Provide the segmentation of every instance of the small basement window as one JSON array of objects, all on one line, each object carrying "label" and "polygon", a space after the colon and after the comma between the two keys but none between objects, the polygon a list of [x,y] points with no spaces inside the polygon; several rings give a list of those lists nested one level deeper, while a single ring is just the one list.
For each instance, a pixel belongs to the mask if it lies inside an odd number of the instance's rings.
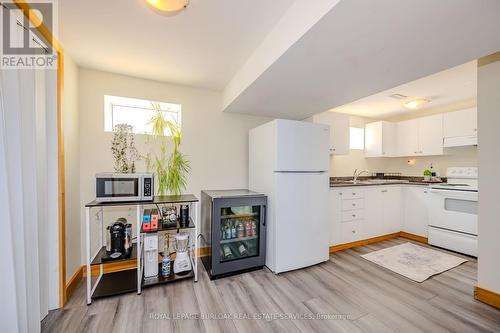
[{"label": "small basement window", "polygon": [[350,149],[353,150],[364,150],[364,128],[362,128],[350,127]]},{"label": "small basement window", "polygon": [[[168,103],[114,96],[104,95],[104,113],[105,118],[104,125],[105,132],[113,132],[114,127],[119,124],[127,124],[133,127],[133,133],[151,135],[152,133],[152,126],[150,122],[156,112],[152,104],[158,104],[164,115],[165,119],[172,121],[180,126],[181,122],[181,104],[176,104]],[[168,137],[171,133],[165,133]]]}]

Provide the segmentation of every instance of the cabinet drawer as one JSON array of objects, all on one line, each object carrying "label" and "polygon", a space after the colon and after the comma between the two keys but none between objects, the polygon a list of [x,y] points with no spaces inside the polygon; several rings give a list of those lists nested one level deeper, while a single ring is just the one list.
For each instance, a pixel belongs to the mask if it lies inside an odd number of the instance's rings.
[{"label": "cabinet drawer", "polygon": [[360,189],[352,189],[348,190],[343,190],[339,193],[342,197],[344,200],[355,199],[359,199],[364,197],[364,191]]},{"label": "cabinet drawer", "polygon": [[353,242],[362,239],[363,237],[361,234],[361,221],[349,221],[351,222],[346,222],[341,224],[341,240],[343,244]]},{"label": "cabinet drawer", "polygon": [[346,200],[342,200],[342,210],[345,211],[360,209],[364,208],[364,200],[362,199],[350,199]]},{"label": "cabinet drawer", "polygon": [[351,221],[363,219],[364,215],[364,210],[360,209],[356,210],[344,211],[342,214],[342,222]]}]

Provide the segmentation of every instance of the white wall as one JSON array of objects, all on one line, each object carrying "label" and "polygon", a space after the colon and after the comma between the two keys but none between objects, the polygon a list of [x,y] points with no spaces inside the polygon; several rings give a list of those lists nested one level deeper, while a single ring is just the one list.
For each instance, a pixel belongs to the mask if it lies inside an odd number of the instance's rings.
[{"label": "white wall", "polygon": [[[334,177],[343,177],[352,176],[355,169],[362,170],[368,170],[371,172],[400,172],[406,176],[422,176],[424,170],[429,168],[432,162],[434,169],[442,175],[445,175],[447,167],[454,166],[477,166],[477,147],[465,147],[445,149],[445,155],[439,156],[431,156],[415,157],[416,163],[413,165],[407,165],[408,158],[403,157],[399,158],[365,158],[363,150],[351,150],[349,155],[344,155],[332,156],[330,162],[330,175]],[[351,127],[364,127],[364,124],[375,121],[375,120],[353,116],[349,118]]]},{"label": "white wall", "polygon": [[66,269],[66,283],[70,280],[73,275],[81,266],[80,236],[80,169],[79,132],[78,91],[78,68],[67,52],[64,59],[64,81],[62,109],[64,142],[65,178],[65,219]]},{"label": "white wall", "polygon": [[[94,176],[96,172],[113,171],[113,161],[110,150],[112,133],[104,133],[104,95],[111,95],[182,104],[182,137],[181,151],[189,156],[191,162],[192,170],[188,178],[186,193],[192,193],[199,197],[201,189],[246,188],[248,181],[248,130],[270,120],[266,118],[222,113],[222,97],[220,92],[194,88],[135,78],[87,69],[80,69],[79,75],[80,163],[80,188],[82,264],[85,260],[84,253],[84,204],[95,198],[95,185]],[[105,215],[105,223],[111,223],[116,214],[121,214],[130,221],[134,221],[135,213],[127,210],[117,213]],[[136,135],[136,146],[141,151],[145,151],[144,135]],[[144,166],[141,162],[138,166],[138,171],[144,171]]]},{"label": "white wall", "polygon": [[499,129],[500,121],[500,54],[496,54],[499,61],[478,67],[478,100],[479,166],[480,170],[479,175],[479,213],[478,286],[500,294],[500,261],[498,257],[500,253],[500,219],[499,215],[500,193],[500,174],[498,170],[500,163],[499,145],[500,139]]}]

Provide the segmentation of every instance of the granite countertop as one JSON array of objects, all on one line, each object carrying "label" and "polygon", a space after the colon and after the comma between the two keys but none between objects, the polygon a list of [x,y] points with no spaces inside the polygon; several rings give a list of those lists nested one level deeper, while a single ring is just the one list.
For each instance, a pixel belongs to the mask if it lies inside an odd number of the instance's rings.
[{"label": "granite countertop", "polygon": [[401,179],[385,179],[365,178],[367,177],[361,178],[355,183],[352,182],[352,177],[330,177],[330,187],[333,188],[341,187],[366,186],[394,185],[400,185],[404,184],[409,185],[416,185],[427,186],[431,184],[441,183],[445,183],[447,179],[443,179],[435,181],[424,181],[422,177],[401,177]]}]

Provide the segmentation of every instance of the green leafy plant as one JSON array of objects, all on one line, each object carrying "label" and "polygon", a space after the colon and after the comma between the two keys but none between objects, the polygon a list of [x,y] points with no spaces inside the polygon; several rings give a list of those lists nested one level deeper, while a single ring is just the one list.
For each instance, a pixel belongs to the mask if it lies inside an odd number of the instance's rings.
[{"label": "green leafy plant", "polygon": [[127,124],[118,124],[114,127],[113,132],[114,132],[111,149],[113,155],[114,161],[114,171],[121,173],[135,173],[135,163],[140,157],[135,145],[133,131],[133,127]]},{"label": "green leafy plant", "polygon": [[[190,163],[186,155],[182,154],[179,148],[181,141],[181,126],[177,123],[166,119],[165,114],[165,110],[162,110],[159,103],[151,103],[155,113],[148,123],[152,125],[152,138],[161,145],[159,151],[153,158],[149,152],[145,157],[147,170],[153,169],[156,175],[156,182],[158,194],[164,195],[168,192],[174,195],[180,195],[186,187],[187,179],[187,175],[191,169]],[[169,138],[171,139],[173,145],[171,154],[167,157]]]},{"label": "green leafy plant", "polygon": [[432,176],[432,172],[431,171],[427,169],[427,171],[426,169],[423,173],[424,176]]}]

